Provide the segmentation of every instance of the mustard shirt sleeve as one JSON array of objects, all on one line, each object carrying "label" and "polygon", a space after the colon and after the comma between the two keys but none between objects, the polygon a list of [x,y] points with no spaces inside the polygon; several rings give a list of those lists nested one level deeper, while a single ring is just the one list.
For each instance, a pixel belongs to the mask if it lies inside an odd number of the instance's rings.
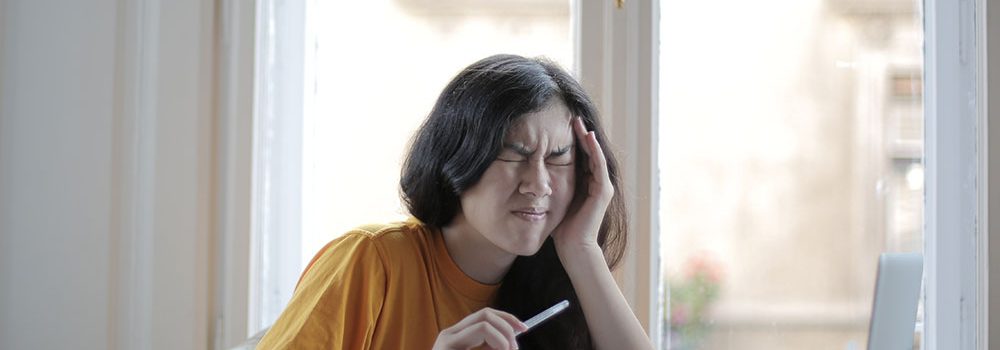
[{"label": "mustard shirt sleeve", "polygon": [[367,233],[352,231],[335,240],[315,258],[311,267],[306,271],[286,308],[258,345],[257,349],[371,349],[373,332],[384,301],[386,288],[386,276],[384,256],[378,245]]}]

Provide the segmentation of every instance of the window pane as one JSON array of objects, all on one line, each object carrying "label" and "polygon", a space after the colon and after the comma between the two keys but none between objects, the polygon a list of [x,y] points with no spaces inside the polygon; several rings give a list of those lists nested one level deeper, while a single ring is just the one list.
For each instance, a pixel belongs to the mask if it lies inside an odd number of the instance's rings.
[{"label": "window pane", "polygon": [[347,230],[364,224],[406,219],[398,194],[401,159],[412,134],[428,113],[444,85],[464,67],[491,54],[508,53],[532,57],[545,56],[571,70],[573,54],[569,0],[367,0],[363,1],[271,0],[259,2],[257,50],[258,74],[255,167],[253,275],[251,281],[250,333],[270,326],[286,306],[301,271],[321,247]]},{"label": "window pane", "polygon": [[509,53],[527,56],[545,56],[572,70],[572,39],[570,23],[570,3],[565,0],[478,1],[458,0],[368,0],[364,1],[311,1],[307,3],[304,133],[303,162],[303,229],[301,255],[303,265],[327,242],[349,229],[363,224],[406,218],[397,194],[401,159],[412,134],[429,112],[439,93],[458,71],[477,60],[497,53]]},{"label": "window pane", "polygon": [[865,348],[878,253],[922,250],[922,32],[919,2],[898,0],[776,0],[766,4],[734,0],[704,2],[661,0],[660,126],[661,254],[669,307],[664,324],[665,346],[675,349],[858,349]]}]

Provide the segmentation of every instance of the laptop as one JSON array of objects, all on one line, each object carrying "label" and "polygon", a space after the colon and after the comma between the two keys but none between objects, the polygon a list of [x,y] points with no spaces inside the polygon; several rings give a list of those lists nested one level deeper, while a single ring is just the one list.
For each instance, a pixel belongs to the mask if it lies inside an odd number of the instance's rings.
[{"label": "laptop", "polygon": [[875,291],[867,345],[868,350],[911,350],[913,347],[916,317],[919,298],[921,290],[923,260],[921,253],[882,253],[879,259]]}]

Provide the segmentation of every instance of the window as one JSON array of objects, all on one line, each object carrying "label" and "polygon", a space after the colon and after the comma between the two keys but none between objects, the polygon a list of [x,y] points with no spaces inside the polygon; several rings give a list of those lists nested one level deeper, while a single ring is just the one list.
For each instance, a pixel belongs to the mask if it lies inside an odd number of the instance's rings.
[{"label": "window", "polygon": [[[927,320],[922,343],[930,349],[968,343],[975,315],[975,245],[954,237],[975,235],[976,211],[953,212],[947,208],[976,207],[976,163],[975,76],[973,45],[955,46],[972,40],[975,11],[951,2],[895,0],[864,1],[846,0],[789,1],[780,7],[745,3],[682,4],[675,0],[633,0],[616,10],[614,2],[516,1],[467,1],[387,0],[334,5],[322,1],[268,1],[258,5],[258,84],[255,148],[254,236],[249,330],[264,328],[280,312],[304,262],[321,245],[353,224],[400,217],[395,190],[400,150],[444,83],[458,68],[488,54],[502,51],[551,57],[578,72],[605,115],[619,150],[627,153],[628,189],[662,188],[660,203],[637,197],[642,212],[660,205],[664,216],[641,214],[636,233],[650,235],[636,251],[663,249],[664,273],[646,276],[641,261],[628,261],[620,278],[629,301],[665,349],[693,343],[703,349],[731,345],[797,347],[795,341],[862,347],[877,252],[925,250]],[[657,318],[656,287],[661,277],[674,297],[684,294],[685,265],[692,271],[715,271],[715,283],[688,288],[707,308],[685,332],[677,318]],[[360,180],[348,177],[330,183],[322,179],[343,174],[327,165],[369,166],[382,161],[373,188],[348,203],[378,207],[340,224],[333,219],[353,208],[337,204],[337,185]],[[351,148],[383,152],[361,159],[309,150],[339,137]],[[399,130],[375,129],[361,123],[386,122],[387,101],[407,107],[393,123]],[[658,115],[663,131],[649,141],[636,136],[649,121],[641,118]],[[641,159],[657,152],[661,178],[643,184],[658,168]],[[397,87],[399,77],[419,81],[420,87]],[[632,97],[658,88],[661,98]],[[373,137],[397,144],[367,145]],[[338,22],[351,23],[348,29],[334,29]],[[655,320],[664,321],[662,338]],[[771,286],[757,282],[776,277]],[[702,292],[716,288],[714,299]]]},{"label": "window", "polygon": [[396,0],[337,2],[303,0],[299,1],[263,1],[260,7],[259,76],[270,83],[259,85],[256,162],[257,166],[254,248],[260,266],[250,272],[257,276],[251,299],[251,334],[270,325],[285,307],[303,267],[323,245],[349,229],[368,223],[406,219],[398,194],[401,161],[412,134],[428,114],[439,93],[459,69],[491,54],[504,53],[548,57],[571,71],[574,64],[569,0],[528,1]]},{"label": "window", "polygon": [[668,310],[663,332],[667,349],[792,349],[821,344],[838,349],[863,348],[866,340],[879,252],[922,251],[923,172],[922,151],[922,20],[918,1],[783,1],[766,6],[740,1],[692,2],[665,0],[661,3],[660,94],[660,246]]},{"label": "window", "polygon": [[481,58],[498,53],[516,53],[528,56],[545,55],[570,68],[572,53],[569,22],[569,4],[565,1],[517,3],[446,1],[396,0],[343,3],[318,1],[308,3],[306,37],[306,85],[303,144],[303,223],[301,253],[303,265],[329,240],[360,224],[405,219],[407,214],[399,199],[400,165],[411,136],[429,112],[441,90],[461,68]]}]

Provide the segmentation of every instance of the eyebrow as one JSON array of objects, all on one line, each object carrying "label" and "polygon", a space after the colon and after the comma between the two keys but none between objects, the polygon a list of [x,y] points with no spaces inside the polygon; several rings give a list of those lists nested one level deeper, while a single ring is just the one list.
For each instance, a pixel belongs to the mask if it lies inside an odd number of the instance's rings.
[{"label": "eyebrow", "polygon": [[518,154],[524,156],[528,156],[534,153],[534,151],[528,149],[524,146],[519,144],[504,143],[503,148],[513,151]]},{"label": "eyebrow", "polygon": [[568,145],[551,152],[550,152],[549,156],[557,156],[565,154],[569,152],[573,147],[573,145]]}]

